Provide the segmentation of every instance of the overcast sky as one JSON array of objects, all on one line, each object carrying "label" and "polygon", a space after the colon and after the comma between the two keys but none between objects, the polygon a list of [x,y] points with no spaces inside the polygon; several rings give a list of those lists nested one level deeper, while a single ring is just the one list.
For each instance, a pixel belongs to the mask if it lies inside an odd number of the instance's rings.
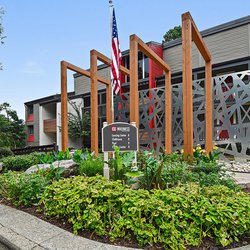
[{"label": "overcast sky", "polygon": [[[45,0],[41,1],[33,0],[0,0],[0,5],[4,8],[5,14],[3,18],[3,24],[7,38],[4,45],[0,45],[0,60],[3,64],[4,70],[0,72],[0,103],[8,101],[22,119],[24,117],[24,102],[55,94],[60,92],[60,60],[66,60],[83,68],[89,68],[89,51],[94,48],[109,56],[110,52],[110,16],[108,0]],[[181,14],[190,11],[200,31],[250,14],[249,0],[153,0],[113,0],[115,7],[121,50],[126,50],[129,46],[129,35],[135,33],[146,42],[151,41],[161,42],[163,36],[167,30],[181,24]],[[73,91],[73,78],[70,76],[69,90]]]}]

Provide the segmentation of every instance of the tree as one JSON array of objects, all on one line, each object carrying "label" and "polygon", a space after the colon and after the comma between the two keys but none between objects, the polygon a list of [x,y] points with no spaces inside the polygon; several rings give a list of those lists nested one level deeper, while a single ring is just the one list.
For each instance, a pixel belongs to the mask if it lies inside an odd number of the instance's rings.
[{"label": "tree", "polygon": [[23,147],[25,144],[25,127],[23,119],[19,119],[16,111],[11,109],[11,108],[10,104],[5,102],[5,103],[0,104],[0,147],[5,147],[12,148]]},{"label": "tree", "polygon": [[[0,44],[3,44],[4,43],[3,38],[4,40],[5,36],[3,36],[4,28],[3,30],[2,22],[3,18],[2,17],[4,13],[4,11],[2,7],[0,7]],[[0,71],[2,69],[2,65],[0,62]]]},{"label": "tree", "polygon": [[90,117],[89,112],[86,112],[82,114],[81,108],[81,104],[79,105],[69,100],[68,102],[72,107],[75,112],[73,113],[68,113],[68,133],[71,138],[78,139],[80,138],[83,146],[86,138],[90,136]]},{"label": "tree", "polygon": [[175,26],[174,28],[167,31],[163,37],[164,38],[163,42],[168,42],[182,37],[182,29],[180,25],[179,26]]}]

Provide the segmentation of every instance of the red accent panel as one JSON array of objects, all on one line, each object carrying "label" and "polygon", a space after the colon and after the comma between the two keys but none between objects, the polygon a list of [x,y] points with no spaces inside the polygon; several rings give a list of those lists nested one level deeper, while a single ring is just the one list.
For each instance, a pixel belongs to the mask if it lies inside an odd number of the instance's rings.
[{"label": "red accent panel", "polygon": [[27,122],[33,122],[34,120],[34,115],[33,114],[29,114],[27,118]]},{"label": "red accent panel", "polygon": [[28,142],[34,142],[34,135],[29,135],[27,139]]},{"label": "red accent panel", "polygon": [[[156,87],[156,83],[155,79],[157,76],[161,76],[163,74],[163,70],[155,63],[154,64],[153,60],[149,59],[149,88],[154,88]],[[163,50],[161,45],[150,44],[149,47],[161,58],[163,58]],[[150,129],[155,127],[154,120],[152,119],[149,124]],[[149,108],[149,114],[153,113],[153,108],[151,105]],[[152,95],[151,90],[149,93],[149,98],[151,101]]]},{"label": "red accent panel", "polygon": [[[125,82],[125,75],[120,72],[120,76],[121,84]],[[124,64],[122,60],[121,61],[121,65],[124,66]]]},{"label": "red accent panel", "polygon": [[[149,60],[149,88],[152,88],[156,87],[155,77],[160,76],[163,74],[163,70],[158,66],[150,59]],[[163,50],[161,45],[149,44],[149,47],[161,58],[163,58]]]}]

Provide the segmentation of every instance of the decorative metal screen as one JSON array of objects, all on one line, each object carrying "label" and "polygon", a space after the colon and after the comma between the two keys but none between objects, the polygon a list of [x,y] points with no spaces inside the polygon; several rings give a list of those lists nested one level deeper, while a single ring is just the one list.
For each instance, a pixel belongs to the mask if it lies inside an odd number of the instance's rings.
[{"label": "decorative metal screen", "polygon": [[[213,108],[214,130],[214,143],[221,148],[224,158],[245,158],[250,159],[250,70],[216,77],[213,78]],[[140,132],[140,145],[142,149],[153,149],[157,152],[164,150],[165,130],[165,87],[157,88],[139,91]],[[205,112],[204,79],[193,81],[193,108],[194,130],[194,145],[204,145],[205,141]],[[172,87],[172,128],[173,150],[182,148],[183,142],[182,109],[182,84],[174,84]],[[129,92],[116,97],[115,114],[115,120],[129,122]]]}]

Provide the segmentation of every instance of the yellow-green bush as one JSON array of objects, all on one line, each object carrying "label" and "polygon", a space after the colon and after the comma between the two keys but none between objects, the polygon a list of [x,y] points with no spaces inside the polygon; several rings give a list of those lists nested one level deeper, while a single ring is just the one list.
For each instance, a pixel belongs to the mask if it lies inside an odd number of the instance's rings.
[{"label": "yellow-green bush", "polygon": [[69,222],[73,225],[74,232],[85,229],[92,230],[97,234],[107,236],[112,240],[122,237],[135,237],[141,246],[149,244],[151,245],[160,244],[167,248],[178,249],[185,249],[186,246],[198,246],[201,242],[203,238],[207,236],[213,239],[219,244],[226,246],[232,242],[237,241],[239,236],[250,233],[250,197],[245,193],[231,190],[224,186],[201,187],[195,184],[190,184],[165,190],[132,190],[127,186],[122,185],[121,181],[109,182],[104,178],[99,176],[87,178],[80,176],[62,180],[54,183],[46,189],[42,199],[44,205],[45,213],[49,216],[54,216],[58,218],[67,218]]}]

